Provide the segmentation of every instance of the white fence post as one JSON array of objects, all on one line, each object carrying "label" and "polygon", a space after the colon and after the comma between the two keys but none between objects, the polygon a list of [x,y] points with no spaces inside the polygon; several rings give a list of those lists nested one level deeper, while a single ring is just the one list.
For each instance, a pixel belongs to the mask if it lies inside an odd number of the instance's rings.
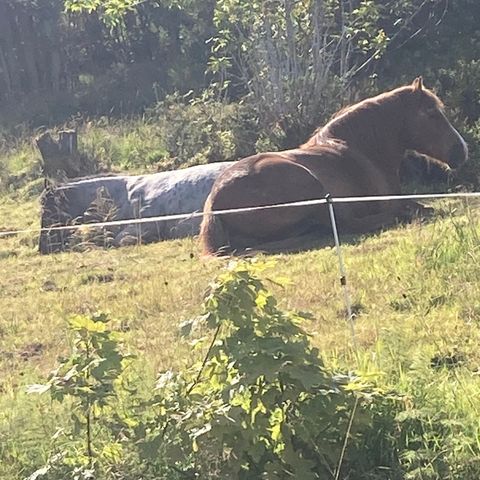
[{"label": "white fence post", "polygon": [[344,296],[344,300],[348,317],[348,320],[350,327],[352,339],[352,343],[355,349],[356,349],[355,320],[352,310],[352,306],[347,283],[346,271],[343,259],[337,228],[333,204],[333,199],[329,193],[325,197],[329,211],[332,229],[335,245],[339,265],[340,277],[340,281]]}]

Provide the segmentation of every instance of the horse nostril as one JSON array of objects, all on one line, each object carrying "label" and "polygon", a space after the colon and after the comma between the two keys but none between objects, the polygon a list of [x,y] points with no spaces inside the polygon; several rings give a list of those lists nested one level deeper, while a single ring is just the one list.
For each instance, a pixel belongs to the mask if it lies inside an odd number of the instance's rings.
[{"label": "horse nostril", "polygon": [[467,151],[465,146],[463,143],[457,142],[451,149],[449,155],[449,166],[453,168],[457,167],[467,160]]}]

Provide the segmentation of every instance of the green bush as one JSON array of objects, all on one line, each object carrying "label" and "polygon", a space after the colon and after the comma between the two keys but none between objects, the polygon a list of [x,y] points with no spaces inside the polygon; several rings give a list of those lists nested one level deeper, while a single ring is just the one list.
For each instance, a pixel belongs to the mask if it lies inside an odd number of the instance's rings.
[{"label": "green bush", "polygon": [[122,337],[110,327],[106,315],[78,316],[70,319],[70,329],[73,334],[73,351],[50,376],[47,384],[30,386],[31,393],[50,392],[52,399],[66,404],[71,413],[71,424],[55,436],[46,465],[34,472],[30,479],[47,478],[51,480],[86,478],[148,479],[197,477],[213,479],[302,478],[396,478],[398,461],[392,435],[399,397],[390,395],[353,375],[335,375],[328,371],[300,325],[308,316],[282,311],[258,277],[267,265],[241,262],[228,268],[211,287],[205,300],[203,315],[180,326],[184,335],[195,335],[195,349],[206,352],[204,360],[180,373],[166,372],[159,376],[155,393],[143,400],[137,387],[138,379],[127,375],[125,369],[129,356],[123,353]]},{"label": "green bush", "polygon": [[113,417],[112,410],[115,401],[118,401],[117,383],[124,370],[129,356],[122,352],[120,334],[110,329],[108,317],[104,314],[96,314],[90,317],[84,316],[75,316],[69,320],[70,331],[74,334],[72,354],[67,358],[62,359],[58,368],[53,371],[47,383],[29,386],[29,393],[50,393],[52,399],[62,403],[67,401],[71,412],[71,426],[58,435],[61,439],[51,453],[46,465],[32,474],[29,478],[34,480],[48,474],[48,478],[96,478],[103,473],[111,471],[112,465],[121,464],[123,453],[119,432],[109,427],[109,421]]},{"label": "green bush", "polygon": [[226,103],[216,98],[213,93],[207,90],[201,95],[193,98],[192,93],[182,96],[176,94],[167,96],[165,100],[147,112],[151,121],[155,122],[161,130],[165,148],[168,153],[171,168],[175,168],[192,165],[238,159],[255,153],[255,146],[259,133],[258,123],[254,111],[244,104],[236,103]]},{"label": "green bush", "polygon": [[397,457],[390,439],[397,399],[351,375],[334,375],[325,368],[317,350],[310,346],[308,337],[300,325],[309,317],[280,310],[275,299],[263,285],[258,276],[265,266],[257,263],[241,263],[231,267],[212,285],[204,304],[203,316],[183,325],[183,333],[212,331],[213,338],[195,341],[196,348],[207,348],[205,360],[189,371],[175,375],[168,371],[159,378],[155,405],[163,413],[151,426],[158,425],[157,431],[144,446],[147,451],[167,440],[176,447],[170,463],[178,462],[177,468],[188,466],[188,473],[211,479],[219,478],[232,480],[270,478],[274,479],[363,478],[373,474],[378,478],[395,478]]},{"label": "green bush", "polygon": [[207,92],[199,97],[194,97],[190,94],[183,96],[176,94],[171,95],[151,109],[144,116],[121,121],[115,121],[105,117],[80,125],[80,148],[89,156],[96,159],[106,170],[117,169],[141,172],[170,170],[200,164],[238,159],[254,153],[258,134],[258,126],[256,118],[247,106],[235,103],[228,104],[214,98],[212,94]]}]

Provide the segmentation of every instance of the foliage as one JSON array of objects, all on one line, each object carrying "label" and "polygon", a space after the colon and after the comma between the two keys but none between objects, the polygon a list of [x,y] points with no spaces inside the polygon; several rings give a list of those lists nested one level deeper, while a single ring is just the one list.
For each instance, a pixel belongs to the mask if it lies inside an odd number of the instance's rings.
[{"label": "foliage", "polygon": [[480,184],[480,73],[480,60],[459,60],[450,68],[441,68],[438,72],[437,87],[440,93],[444,98],[446,104],[450,106],[453,115],[469,147],[470,161],[463,166],[458,174],[458,180],[465,185],[477,189]]},{"label": "foliage", "polygon": [[[248,92],[264,126],[269,129],[278,126],[283,136],[283,145],[297,145],[305,139],[305,131],[311,131],[339,107],[341,103],[352,98],[353,91],[352,87],[370,71],[372,65],[382,58],[390,44],[402,32],[411,30],[413,19],[426,2],[392,0],[385,2],[366,0],[355,2],[339,2],[331,0],[318,0],[307,2],[292,0],[267,1],[219,0],[216,4],[214,18],[217,34],[214,38],[209,69],[220,75],[221,82],[236,85]],[[415,24],[417,36],[424,27]],[[430,14],[434,16],[438,13],[432,7]]]},{"label": "foliage", "polygon": [[254,147],[257,140],[259,126],[249,107],[241,104],[220,102],[210,91],[196,97],[191,91],[188,95],[173,94],[149,109],[143,117],[122,121],[116,121],[104,118],[89,122],[79,131],[80,147],[89,156],[96,159],[106,169],[127,169],[133,172],[160,171],[213,162],[232,160],[254,153]]},{"label": "foliage", "polygon": [[[444,0],[427,1],[405,0],[337,2],[332,0],[256,2],[237,0],[151,0],[139,2],[135,0],[47,0],[31,3],[15,0],[8,0],[8,18],[14,23],[21,21],[33,26],[32,32],[18,27],[19,39],[4,29],[6,79],[0,74],[0,95],[5,95],[2,121],[11,125],[27,120],[36,125],[61,121],[75,113],[118,115],[142,110],[174,90],[182,92],[202,88],[211,77],[204,75],[210,55],[210,73],[222,73],[215,79],[224,85],[230,81],[229,96],[236,99],[248,91],[253,97],[252,103],[262,118],[262,126],[276,136],[289,133],[293,138],[276,140],[293,144],[306,139],[302,129],[310,131],[342,103],[351,99],[370,84],[366,77],[373,74],[389,85],[406,73],[409,79],[426,68],[423,60],[433,52],[442,62],[439,67],[445,68],[444,55],[446,41],[436,27],[439,22],[445,37],[455,36],[455,57],[471,59],[467,40],[475,33],[468,11],[478,7],[470,0],[461,0],[446,8]],[[42,62],[21,64],[21,59],[42,58]],[[466,32],[458,38],[459,24]],[[415,54],[404,55],[412,48]],[[431,41],[424,42],[426,34]]]},{"label": "foliage", "polygon": [[[48,125],[61,122],[79,112],[92,115],[119,115],[133,112],[137,113],[175,89],[183,91],[204,86],[208,49],[205,42],[211,34],[211,2],[189,2],[188,10],[173,2],[140,2],[126,1],[98,2],[94,0],[80,1],[46,0],[39,2],[24,2],[20,0],[9,0],[0,4],[0,39],[2,43],[2,66],[0,72],[0,97],[2,104],[0,111],[0,123],[12,129],[19,123],[26,123],[30,126]],[[114,12],[119,8],[124,17],[116,17]],[[101,20],[103,12],[109,20],[107,25]]]},{"label": "foliage", "polygon": [[[65,0],[65,8],[72,13],[80,13],[85,11],[89,13],[96,11],[98,11],[105,22],[112,27],[116,26],[121,21],[122,17],[129,12],[134,11],[136,6],[140,3],[138,0],[109,0],[105,1],[99,0]],[[151,2],[154,4],[157,2]]]},{"label": "foliage", "polygon": [[191,0],[64,0],[66,10],[72,13],[80,13],[84,12],[91,13],[95,12],[99,14],[103,21],[109,26],[114,27],[124,21],[124,17],[129,13],[133,12],[138,8],[144,6],[156,8],[163,6],[169,8],[178,8],[183,9],[190,8],[196,3]]},{"label": "foliage", "polygon": [[[232,103],[228,104],[216,98],[212,91],[206,91],[201,95],[193,97],[192,92],[183,96],[177,94],[169,96],[155,107],[149,111],[150,118],[157,123],[162,132],[162,139],[166,150],[168,154],[163,163],[162,169],[171,169],[199,164],[238,159],[253,154],[258,135],[258,126],[255,115],[251,108],[242,104]],[[156,160],[151,155],[151,161]]]},{"label": "foliage", "polygon": [[75,316],[69,320],[69,328],[74,335],[72,353],[69,358],[61,359],[59,367],[51,373],[47,384],[30,385],[28,393],[50,393],[52,399],[62,403],[71,399],[71,431],[57,432],[56,436],[65,435],[67,440],[55,454],[51,456],[47,465],[29,476],[32,480],[42,477],[52,470],[74,479],[81,478],[95,478],[97,470],[101,470],[106,460],[119,461],[123,452],[118,438],[105,439],[100,434],[106,418],[105,414],[117,400],[116,384],[123,372],[129,356],[121,352],[120,335],[108,328],[109,318],[104,314],[97,314],[90,316]]},{"label": "foliage", "polygon": [[173,453],[172,461],[179,461],[183,451],[183,466],[191,462],[189,471],[206,478],[250,479],[255,478],[344,478],[375,471],[378,465],[389,465],[394,472],[396,459],[393,452],[378,456],[369,454],[369,441],[375,437],[375,446],[388,445],[387,432],[383,434],[374,411],[390,401],[390,411],[384,408],[381,422],[385,427],[395,408],[393,399],[354,376],[334,376],[326,370],[316,348],[311,347],[307,336],[299,325],[309,317],[280,310],[273,295],[266,290],[258,276],[267,265],[241,262],[230,266],[211,287],[204,304],[204,313],[199,317],[182,325],[183,333],[211,331],[214,339],[202,338],[194,342],[196,348],[207,349],[205,360],[184,374],[163,373],[158,380],[156,397],[153,403],[162,413],[152,426],[157,424],[157,435],[150,438],[143,447],[145,452],[166,441],[172,445],[164,454]]}]

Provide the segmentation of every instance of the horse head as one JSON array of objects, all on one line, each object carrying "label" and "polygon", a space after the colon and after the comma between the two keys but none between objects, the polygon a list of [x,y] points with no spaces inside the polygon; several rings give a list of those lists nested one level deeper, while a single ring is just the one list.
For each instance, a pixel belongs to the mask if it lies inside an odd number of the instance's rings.
[{"label": "horse head", "polygon": [[442,102],[433,92],[424,87],[422,77],[418,77],[412,83],[408,97],[408,112],[406,120],[406,130],[404,140],[406,149],[414,150],[420,153],[427,155],[443,162],[454,170],[468,159],[468,149],[466,143],[461,136],[448,120],[445,114]]}]

